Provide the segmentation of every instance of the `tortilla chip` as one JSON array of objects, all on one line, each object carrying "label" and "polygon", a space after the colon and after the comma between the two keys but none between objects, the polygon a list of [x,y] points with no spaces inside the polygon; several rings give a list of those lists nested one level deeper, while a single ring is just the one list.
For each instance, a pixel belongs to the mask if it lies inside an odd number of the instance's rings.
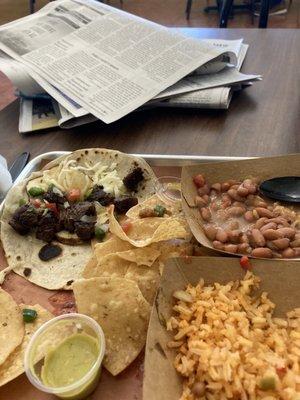
[{"label": "tortilla chip", "polygon": [[114,207],[109,208],[110,224],[110,231],[124,241],[126,241],[136,247],[145,247],[153,243],[178,238],[184,239],[188,236],[188,232],[178,218],[160,218],[158,217],[133,220],[132,225],[127,235],[123,230],[113,214]]},{"label": "tortilla chip", "polygon": [[51,319],[53,316],[52,314],[38,304],[33,306],[29,305],[25,305],[21,304],[18,308],[19,314],[21,315],[20,309],[21,310],[25,308],[35,309],[38,314],[37,318],[34,322],[30,323],[25,323],[25,333],[24,338],[22,342],[9,356],[6,360],[0,367],[0,386],[2,386],[20,375],[24,372],[24,367],[23,362],[25,350],[34,332],[45,322]]},{"label": "tortilla chip", "polygon": [[142,294],[151,306],[154,301],[156,292],[158,288],[160,281],[161,276],[160,269],[160,264],[156,263],[150,268],[146,266],[138,266],[132,263],[128,268],[125,274],[124,278],[129,279],[136,282]]},{"label": "tortilla chip", "polygon": [[0,288],[0,344],[1,342],[0,351],[0,365],[4,363],[9,356],[21,343],[23,339],[24,335],[24,327],[22,315],[18,306],[9,293]]},{"label": "tortilla chip", "polygon": [[118,238],[115,234],[111,237],[107,241],[95,244],[94,249],[96,259],[99,261],[105,256],[113,253],[126,251],[132,248],[132,246],[127,242]]},{"label": "tortilla chip", "polygon": [[192,256],[193,254],[194,246],[189,241],[178,239],[157,243],[157,248],[160,252],[161,256],[160,254],[159,260],[163,262],[165,262],[167,259],[172,258],[184,256]]},{"label": "tortilla chip", "polygon": [[[157,205],[162,205],[166,207],[172,214],[171,215],[173,216],[178,215],[182,209],[181,204],[181,202],[178,202],[178,204],[164,201],[157,195],[156,194],[142,202],[131,208],[127,211],[126,216],[131,219],[139,219],[139,213],[141,209],[148,208],[153,208]],[[170,215],[165,214],[163,218],[170,218]]]},{"label": "tortilla chip", "polygon": [[124,276],[126,270],[131,263],[122,259],[116,254],[112,253],[102,257],[99,261],[95,260],[95,263],[91,262],[87,264],[83,273],[83,278],[99,277],[103,276],[104,271],[111,275],[115,273],[119,276]]},{"label": "tortilla chip", "polygon": [[[150,267],[146,265],[138,264],[124,259],[119,256],[125,253],[122,253],[110,254],[102,258],[102,260],[95,265],[91,264],[88,264],[85,269],[83,275],[84,278],[104,277],[115,277],[129,279],[137,283],[138,286],[146,300],[152,305],[159,282],[160,278],[159,263],[157,262]],[[134,249],[137,250],[144,250],[142,249]],[[161,253],[157,252],[158,256]]]},{"label": "tortilla chip", "polygon": [[146,266],[151,267],[156,260],[160,255],[160,251],[155,248],[155,247],[150,245],[149,247],[141,248],[135,248],[122,252],[120,252],[116,253],[119,257],[123,259],[134,263],[138,265],[142,265]]},{"label": "tortilla chip", "polygon": [[144,298],[136,283],[130,280],[114,277],[108,278],[101,278],[81,279],[75,282],[73,286],[78,312],[85,314],[95,319],[101,326],[104,332],[106,340],[106,354],[103,363],[105,367],[112,375],[116,375],[123,371],[138,355],[144,346],[146,341],[147,330],[150,314],[151,307]]}]

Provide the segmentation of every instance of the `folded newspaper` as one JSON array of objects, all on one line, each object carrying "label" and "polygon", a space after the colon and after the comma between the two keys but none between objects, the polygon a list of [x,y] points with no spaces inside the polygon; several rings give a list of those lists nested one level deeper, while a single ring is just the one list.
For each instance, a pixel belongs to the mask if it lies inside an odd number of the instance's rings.
[{"label": "folded newspaper", "polygon": [[[228,108],[233,88],[261,79],[260,75],[246,75],[239,72],[248,47],[239,40],[230,41],[209,39],[203,40],[188,37],[179,30],[164,27],[94,0],[58,0],[50,3],[36,13],[0,27],[0,69],[7,75],[22,94],[20,131],[39,129],[43,125],[39,119],[47,118],[47,125],[55,124],[66,128],[100,119],[106,123],[114,122],[133,111],[145,107],[168,106],[186,106]],[[39,103],[42,111],[48,107],[48,113],[38,112]]]}]

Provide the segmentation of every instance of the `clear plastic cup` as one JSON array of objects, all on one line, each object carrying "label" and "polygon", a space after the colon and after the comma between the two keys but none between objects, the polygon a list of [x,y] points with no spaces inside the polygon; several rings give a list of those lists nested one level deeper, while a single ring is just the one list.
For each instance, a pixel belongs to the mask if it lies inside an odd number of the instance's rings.
[{"label": "clear plastic cup", "polygon": [[[59,316],[48,321],[39,328],[32,337],[26,349],[24,360],[25,372],[30,382],[38,389],[44,392],[55,395],[62,399],[75,400],[85,399],[97,386],[101,371],[101,366],[105,351],[105,339],[103,331],[97,322],[91,318],[82,314],[72,313]],[[99,353],[96,360],[88,372],[81,378],[68,386],[58,387],[51,387],[44,384],[41,374],[45,360],[45,356],[48,352],[53,350],[66,339],[77,333],[88,335],[97,340],[98,343]]]},{"label": "clear plastic cup", "polygon": [[155,184],[155,189],[156,193],[161,199],[162,200],[168,203],[180,203],[181,201],[181,179],[177,177],[173,176],[163,176],[158,178]]}]

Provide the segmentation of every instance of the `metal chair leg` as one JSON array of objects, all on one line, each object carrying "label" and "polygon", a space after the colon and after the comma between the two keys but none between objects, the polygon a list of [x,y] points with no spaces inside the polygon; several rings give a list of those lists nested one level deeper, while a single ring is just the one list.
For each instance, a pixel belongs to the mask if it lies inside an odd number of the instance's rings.
[{"label": "metal chair leg", "polygon": [[268,19],[269,13],[270,0],[261,0],[261,7],[259,19],[259,28],[267,28]]},{"label": "metal chair leg", "polygon": [[29,8],[30,14],[33,14],[35,10],[35,0],[29,0]]},{"label": "metal chair leg", "polygon": [[185,10],[186,15],[186,19],[189,20],[190,16],[191,9],[192,5],[192,0],[187,0],[186,7],[186,12]]},{"label": "metal chair leg", "polygon": [[233,4],[233,0],[223,0],[223,3],[220,16],[219,27],[222,28],[226,28],[227,26],[228,18],[230,14],[231,9]]}]

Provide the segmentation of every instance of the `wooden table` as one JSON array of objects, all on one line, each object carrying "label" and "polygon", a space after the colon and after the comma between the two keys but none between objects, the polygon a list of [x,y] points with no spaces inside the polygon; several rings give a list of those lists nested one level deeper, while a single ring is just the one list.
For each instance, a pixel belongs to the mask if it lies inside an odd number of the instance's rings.
[{"label": "wooden table", "polygon": [[242,71],[246,73],[263,74],[263,81],[254,83],[253,87],[248,88],[235,96],[228,110],[155,109],[134,113],[110,125],[99,122],[67,131],[58,129],[23,135],[18,133],[19,105],[17,101],[5,108],[0,114],[0,153],[7,157],[9,164],[22,151],[27,150],[34,156],[43,152],[54,150],[74,150],[80,148],[99,146],[118,149],[125,152],[144,153],[240,156],[257,156],[293,153],[300,151],[300,98],[299,94],[300,80],[300,31],[289,29],[269,29],[265,30],[253,29],[208,29],[187,28],[182,29],[195,37],[203,38],[208,37],[214,38],[237,39],[242,37],[250,46]]}]

